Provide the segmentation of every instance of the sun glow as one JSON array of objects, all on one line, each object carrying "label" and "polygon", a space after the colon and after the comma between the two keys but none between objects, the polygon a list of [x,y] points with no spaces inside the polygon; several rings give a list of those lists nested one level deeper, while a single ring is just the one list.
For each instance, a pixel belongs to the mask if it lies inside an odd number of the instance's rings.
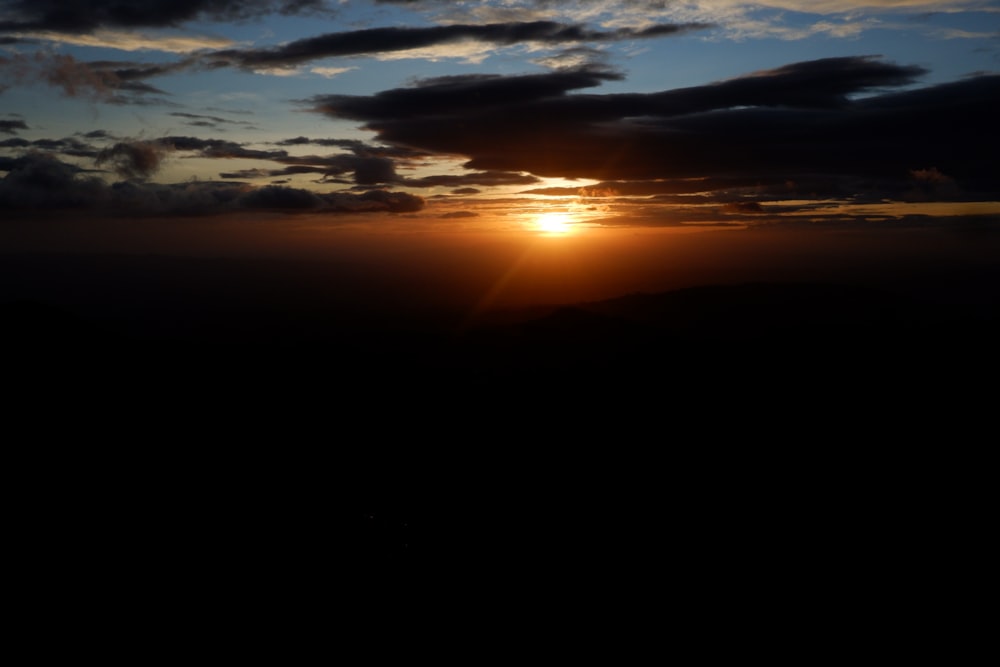
[{"label": "sun glow", "polygon": [[535,228],[539,231],[549,234],[565,234],[571,231],[574,227],[572,218],[568,213],[562,212],[546,212],[538,215],[535,219]]}]

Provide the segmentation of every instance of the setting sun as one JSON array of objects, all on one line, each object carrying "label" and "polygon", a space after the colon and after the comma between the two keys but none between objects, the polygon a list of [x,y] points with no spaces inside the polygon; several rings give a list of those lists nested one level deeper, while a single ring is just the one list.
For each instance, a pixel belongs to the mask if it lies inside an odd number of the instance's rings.
[{"label": "setting sun", "polygon": [[564,212],[546,212],[538,215],[535,220],[535,228],[539,231],[551,234],[563,234],[567,233],[573,229],[573,222],[571,216]]}]

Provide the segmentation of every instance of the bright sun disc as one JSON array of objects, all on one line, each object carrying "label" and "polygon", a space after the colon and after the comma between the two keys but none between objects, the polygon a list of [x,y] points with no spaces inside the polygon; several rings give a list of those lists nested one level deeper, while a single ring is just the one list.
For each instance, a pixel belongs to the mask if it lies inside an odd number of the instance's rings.
[{"label": "bright sun disc", "polygon": [[545,233],[558,234],[568,233],[574,227],[568,214],[560,212],[549,212],[538,215],[535,222],[536,229]]}]

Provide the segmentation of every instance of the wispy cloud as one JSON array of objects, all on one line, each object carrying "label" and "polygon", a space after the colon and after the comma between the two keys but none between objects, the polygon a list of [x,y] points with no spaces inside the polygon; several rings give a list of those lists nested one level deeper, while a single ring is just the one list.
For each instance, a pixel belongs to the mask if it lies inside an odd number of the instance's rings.
[{"label": "wispy cloud", "polygon": [[[609,28],[621,26],[643,26],[663,21],[708,22],[718,26],[709,36],[744,39],[761,38],[802,39],[814,34],[825,34],[838,37],[854,37],[875,27],[902,30],[920,29],[916,25],[899,22],[890,25],[875,18],[875,14],[899,15],[933,13],[996,12],[1000,9],[992,0],[805,0],[763,0],[759,2],[747,2],[743,0],[688,0],[681,2],[665,2],[661,0],[511,0],[500,4],[486,3],[463,4],[443,2],[393,3],[425,11],[436,20],[446,24],[472,20],[487,21],[573,20],[594,22]],[[799,16],[794,24],[789,22],[789,11]],[[809,15],[823,19],[808,21]]]},{"label": "wispy cloud", "polygon": [[[472,49],[481,50],[481,44],[506,46],[535,43],[554,44],[594,43],[655,38],[683,34],[712,27],[705,23],[658,24],[640,28],[619,28],[611,30],[596,30],[581,24],[536,21],[486,24],[458,24],[424,27],[387,27],[326,34],[295,41],[275,48],[220,50],[207,56],[210,62],[252,69],[292,67],[321,58],[365,56],[388,58],[395,54],[423,55],[468,58]],[[447,49],[458,46],[458,53]]]},{"label": "wispy cloud", "polygon": [[22,120],[0,120],[0,133],[9,134],[13,134],[20,130],[25,130],[29,129],[26,123]]},{"label": "wispy cloud", "polygon": [[183,70],[191,66],[191,61],[181,61],[165,64],[143,64],[115,61],[81,61],[68,54],[63,54],[46,51],[37,51],[31,54],[14,54],[8,57],[0,56],[0,77],[20,85],[44,84],[58,89],[66,96],[93,100],[113,104],[133,104],[164,103],[163,99],[150,99],[149,95],[166,95],[166,92],[142,80]]},{"label": "wispy cloud", "polygon": [[217,116],[176,111],[168,114],[170,116],[185,119],[185,124],[197,127],[205,127],[221,129],[228,125],[240,126],[244,128],[250,128],[254,126],[251,122],[242,120],[233,120]]},{"label": "wispy cloud", "polygon": [[324,67],[318,66],[309,68],[309,71],[315,74],[328,78],[333,78],[341,74],[358,69],[355,67]]},{"label": "wispy cloud", "polygon": [[154,51],[179,54],[186,54],[208,49],[221,49],[234,45],[232,40],[215,36],[181,35],[167,35],[115,30],[102,30],[91,33],[82,33],[78,34],[43,31],[15,33],[15,36],[26,39],[97,48],[108,48],[131,52],[140,51]]}]

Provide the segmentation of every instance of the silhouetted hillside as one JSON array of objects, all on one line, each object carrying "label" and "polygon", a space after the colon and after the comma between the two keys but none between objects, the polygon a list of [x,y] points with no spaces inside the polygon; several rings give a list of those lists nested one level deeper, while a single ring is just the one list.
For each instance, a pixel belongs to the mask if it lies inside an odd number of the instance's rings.
[{"label": "silhouetted hillside", "polygon": [[[998,334],[1000,307],[937,302],[868,287],[828,284],[789,283],[720,285],[684,289],[662,294],[637,294],[600,302],[563,307],[519,323],[487,327],[470,334],[465,342],[480,354],[488,367],[490,359],[503,359],[491,366],[496,372],[510,375],[531,370],[561,371],[582,380],[591,374],[608,374],[619,379],[698,380],[706,373],[764,373],[776,379],[791,374],[814,385],[828,373],[855,373],[847,382],[896,374],[940,373],[957,367],[997,364],[989,342]],[[747,378],[741,375],[736,381],[742,386]]]},{"label": "silhouetted hillside", "polygon": [[549,388],[577,391],[586,383],[614,380],[634,387],[687,381],[708,385],[718,377],[747,385],[750,373],[818,382],[828,373],[856,373],[854,378],[944,372],[954,368],[993,367],[1000,306],[997,276],[972,276],[965,292],[977,298],[967,303],[935,293],[836,283],[759,283],[707,285],[657,294],[634,294],[604,301],[485,313],[470,322],[464,305],[435,302],[406,292],[405,285],[381,291],[338,279],[339,269],[322,263],[141,257],[44,255],[7,257],[0,269],[0,321],[13,368],[91,369],[163,392],[157,377],[196,386],[208,381],[241,394],[254,386],[264,395],[280,386],[301,389],[308,385],[428,396],[436,390],[462,401],[477,391]]},{"label": "silhouetted hillside", "polygon": [[[279,563],[303,583],[346,554],[390,568],[442,560],[504,562],[508,576],[541,568],[601,567],[662,568],[666,558],[677,568],[712,573],[713,586],[747,586],[751,576],[794,578],[838,561],[830,587],[846,586],[875,567],[897,569],[925,544],[926,529],[968,545],[983,491],[975,449],[987,443],[995,401],[1000,319],[994,303],[926,300],[874,287],[802,283],[716,285],[498,314],[499,323],[459,328],[464,313],[337,307],[337,300],[285,302],[274,282],[264,298],[223,299],[242,284],[229,274],[220,288],[200,270],[178,281],[159,271],[150,283],[142,270],[118,272],[112,262],[105,272],[46,277],[49,284],[4,282],[0,316],[4,346],[8,458],[30,507],[22,521],[60,550],[92,544],[94,563],[107,563],[102,547],[128,545],[131,568],[174,558],[177,573],[221,577],[238,593],[242,575]],[[57,550],[37,556],[55,564]],[[123,274],[132,282],[114,291]]]}]

